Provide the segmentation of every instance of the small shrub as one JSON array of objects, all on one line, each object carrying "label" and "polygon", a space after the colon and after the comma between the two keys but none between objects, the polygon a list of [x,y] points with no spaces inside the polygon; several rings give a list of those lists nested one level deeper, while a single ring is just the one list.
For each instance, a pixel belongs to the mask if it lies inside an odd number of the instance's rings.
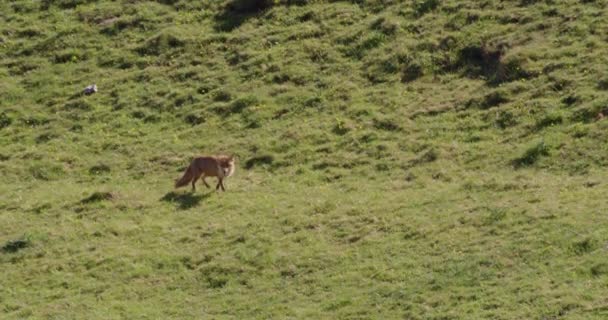
[{"label": "small shrub", "polygon": [[41,143],[45,143],[53,139],[58,137],[56,134],[52,133],[46,133],[42,134],[37,137],[36,136],[35,142],[39,144]]},{"label": "small shrub", "polygon": [[72,9],[77,7],[80,5],[95,2],[94,0],[42,0],[41,3],[41,8],[46,10],[50,8],[51,5],[54,5],[62,9]]},{"label": "small shrub", "polygon": [[417,178],[417,176],[411,172],[407,172],[405,176],[404,175],[404,180],[408,182],[411,182],[416,180]]},{"label": "small shrub", "polygon": [[402,71],[401,76],[401,81],[405,83],[407,83],[415,80],[423,76],[423,68],[419,63],[415,62],[410,62],[405,65]]},{"label": "small shrub", "polygon": [[374,119],[374,126],[375,128],[387,131],[400,131],[401,127],[390,119]]},{"label": "small shrub", "polygon": [[597,84],[597,88],[601,90],[608,90],[608,78],[604,78],[604,79],[599,80]]},{"label": "small shrub", "polygon": [[264,114],[255,110],[249,109],[248,109],[241,113],[241,116],[246,128],[252,129],[261,127],[263,122],[265,118]]},{"label": "small shrub", "polygon": [[551,79],[553,83],[551,87],[554,90],[559,92],[562,91],[568,87],[572,85],[572,81],[567,79],[557,78],[553,78]]},{"label": "small shrub", "polygon": [[228,92],[221,89],[218,90],[213,92],[213,100],[217,102],[227,102],[231,100],[232,99],[232,95]]},{"label": "small shrub", "polygon": [[207,279],[209,288],[222,288],[226,286],[228,282],[228,279],[224,277],[210,277]]},{"label": "small shrub", "polygon": [[60,166],[48,163],[40,163],[30,167],[29,172],[33,178],[48,181],[58,179],[64,172],[63,168]]},{"label": "small shrub", "polygon": [[89,170],[89,174],[93,175],[97,175],[109,173],[111,170],[111,168],[107,165],[103,164],[99,164],[99,165],[92,166]]},{"label": "small shrub", "polygon": [[391,58],[385,59],[379,63],[379,65],[374,69],[376,69],[381,72],[388,74],[392,74],[398,72],[400,69],[399,61],[398,60],[393,58],[394,57],[389,57]]},{"label": "small shrub", "polygon": [[147,115],[144,111],[140,110],[136,110],[131,113],[131,117],[138,119],[144,119]]},{"label": "small shrub", "polygon": [[196,92],[202,95],[204,95],[208,93],[216,88],[216,86],[212,84],[203,84],[197,88]]},{"label": "small shrub", "polygon": [[30,118],[23,119],[23,121],[27,126],[32,127],[36,127],[48,124],[50,121],[50,120],[45,118],[39,117],[28,117]]},{"label": "small shrub", "polygon": [[110,36],[114,36],[125,30],[139,27],[143,29],[143,26],[147,19],[140,17],[127,16],[125,17],[121,17],[117,19],[112,23],[107,24],[106,26],[101,29],[101,33]]},{"label": "small shrub", "polygon": [[273,74],[271,81],[277,84],[280,84],[285,83],[291,80],[291,78],[288,74],[284,73]]},{"label": "small shrub", "polygon": [[8,116],[5,112],[1,112],[3,113],[0,113],[0,129],[7,127],[12,124],[13,120],[13,119]]},{"label": "small shrub", "polygon": [[89,111],[93,109],[92,105],[86,101],[81,99],[71,101],[67,103],[64,105],[64,109],[69,110],[74,110]]},{"label": "small shrub", "polygon": [[434,10],[439,6],[440,2],[440,0],[419,0],[414,3],[414,9],[416,16],[420,17],[421,16],[429,12]]},{"label": "small shrub", "polygon": [[596,243],[593,239],[587,238],[580,241],[578,241],[574,242],[571,246],[571,250],[577,255],[582,255],[590,252],[594,250],[597,244]]},{"label": "small shrub", "polygon": [[71,62],[73,63],[85,60],[87,60],[87,56],[86,53],[79,52],[75,51],[66,51],[55,54],[55,55],[53,59],[53,62],[59,64],[67,63]]},{"label": "small shrub", "polygon": [[158,2],[162,4],[169,5],[174,5],[181,1],[179,0],[155,0]]},{"label": "small shrub", "polygon": [[98,202],[110,200],[112,200],[116,198],[116,194],[109,192],[95,192],[88,197],[81,200],[80,203],[85,204],[93,203]]},{"label": "small shrub", "polygon": [[496,126],[500,128],[501,129],[505,129],[509,127],[516,126],[517,122],[515,115],[511,112],[502,110],[496,113],[496,118],[495,122]]},{"label": "small shrub", "polygon": [[560,124],[563,122],[563,118],[561,114],[559,113],[550,113],[539,119],[537,120],[535,126],[536,130],[540,130],[546,127],[552,126],[555,125]]},{"label": "small shrub", "polygon": [[506,92],[501,90],[497,90],[490,93],[480,98],[473,98],[466,102],[465,107],[468,108],[475,107],[483,110],[498,106],[509,101]]},{"label": "small shrub", "polygon": [[21,14],[25,13],[29,13],[33,12],[38,11],[38,7],[39,7],[37,2],[17,2],[11,4],[11,8],[16,12],[14,13],[21,13]]},{"label": "small shrub", "polygon": [[493,75],[491,75],[490,82],[491,84],[495,85],[520,79],[525,79],[529,78],[534,75],[523,67],[524,62],[523,58],[519,57],[510,57],[501,61],[497,69]]},{"label": "small shrub", "polygon": [[482,109],[486,109],[497,106],[504,103],[509,101],[504,91],[495,91],[490,93],[485,96],[484,97],[480,106]]},{"label": "small shrub", "polygon": [[577,109],[572,113],[571,120],[577,122],[589,122],[595,118],[597,116],[598,112],[593,108],[586,107],[582,107]]},{"label": "small shrub", "polygon": [[[40,64],[35,61],[31,61],[28,60],[24,61],[20,61],[6,64],[11,75],[24,75],[29,72],[40,68]],[[2,41],[1,37],[0,39],[0,43]]]},{"label": "small shrub", "polygon": [[381,164],[376,164],[375,168],[376,168],[377,171],[389,171],[390,169],[389,165],[386,163],[379,163]]},{"label": "small shrub", "polygon": [[254,96],[248,96],[237,99],[231,105],[230,109],[230,113],[240,113],[245,109],[248,107],[255,105],[259,102],[257,98]]},{"label": "small shrub", "polygon": [[347,123],[342,119],[338,118],[337,117],[336,122],[332,130],[332,132],[338,135],[343,135],[347,133],[351,130]]},{"label": "small shrub", "polygon": [[436,161],[438,159],[439,155],[435,149],[431,148],[426,151],[416,158],[409,161],[408,166],[407,164],[406,168],[413,167],[419,165]]},{"label": "small shrub", "polygon": [[519,3],[520,6],[528,6],[533,5],[542,1],[545,1],[543,0],[520,0]]},{"label": "small shrub", "polygon": [[535,164],[539,160],[541,156],[549,156],[549,147],[542,141],[527,149],[522,156],[513,160],[512,163],[516,168],[518,167],[529,166]]},{"label": "small shrub", "polygon": [[252,157],[245,162],[245,169],[249,170],[256,166],[265,165],[269,165],[273,163],[274,159],[274,157],[270,155],[264,155],[260,156]]},{"label": "small shrub", "polygon": [[161,119],[161,117],[155,114],[152,114],[147,116],[143,119],[144,124],[145,123],[156,123],[160,121]]},{"label": "small shrub", "polygon": [[146,41],[145,44],[136,49],[136,52],[142,55],[159,55],[168,51],[179,48],[184,47],[186,43],[185,41],[172,34],[166,33],[162,33]]},{"label": "small shrub", "polygon": [[317,214],[326,214],[330,213],[335,210],[337,206],[334,202],[328,201],[324,201],[314,205],[312,213],[316,215]]},{"label": "small shrub", "polygon": [[461,70],[466,77],[475,78],[483,77],[489,85],[495,85],[516,80],[529,78],[534,75],[523,67],[524,61],[521,57],[513,56],[504,58],[504,49],[500,46],[497,48],[491,48],[485,45],[470,45],[459,50],[457,58],[453,63],[446,63],[444,67],[447,71]]},{"label": "small shrub", "polygon": [[388,20],[384,17],[380,17],[373,22],[371,26],[372,29],[380,32],[388,36],[393,35],[396,33],[399,28],[399,24],[393,21],[389,20]]},{"label": "small shrub", "polygon": [[438,159],[438,153],[434,150],[436,149],[429,149],[421,155],[418,159],[418,163],[429,163],[434,161]]},{"label": "small shrub", "polygon": [[465,138],[464,137],[464,142],[471,143],[479,142],[483,140],[483,138],[478,134],[470,133],[469,132]]},{"label": "small shrub", "polygon": [[497,223],[506,218],[507,214],[507,210],[503,208],[491,208],[490,211],[489,215],[484,218],[484,224],[489,225]]},{"label": "small shrub", "polygon": [[571,116],[571,120],[578,122],[590,122],[598,119],[598,115],[602,112],[603,116],[608,116],[608,101],[605,99],[598,99],[589,104],[586,104],[575,109]]},{"label": "small shrub", "polygon": [[138,59],[136,55],[132,53],[121,52],[120,54],[116,53],[108,53],[98,56],[97,61],[98,65],[102,67],[111,67],[121,69],[127,69],[131,68],[136,65]]},{"label": "small shrub", "polygon": [[11,240],[6,243],[5,244],[2,248],[3,253],[15,253],[22,249],[23,249],[31,245],[31,240],[27,238],[22,238],[24,239]]},{"label": "small shrub", "polygon": [[589,172],[590,164],[585,162],[584,160],[578,160],[574,162],[574,163],[566,165],[568,173],[573,176],[576,175],[587,175]]},{"label": "small shrub", "polygon": [[297,18],[301,22],[305,22],[317,19],[318,18],[317,14],[313,11],[308,11],[306,12]]},{"label": "small shrub", "polygon": [[17,33],[19,37],[26,37],[30,38],[33,37],[40,36],[44,33],[40,30],[32,27],[29,27],[18,31]]},{"label": "small shrub", "polygon": [[372,132],[368,133],[366,133],[361,136],[360,138],[360,142],[363,143],[369,143],[374,141],[378,139],[378,137],[376,133]]},{"label": "small shrub", "polygon": [[185,122],[193,126],[201,124],[205,122],[205,118],[201,115],[193,114],[188,114],[184,119]]},{"label": "small shrub", "polygon": [[571,127],[569,131],[572,137],[577,138],[577,139],[580,138],[587,136],[589,133],[589,128],[583,124],[577,123]]},{"label": "small shrub", "polygon": [[317,96],[312,96],[307,98],[302,102],[302,106],[306,108],[318,108],[322,107],[323,103],[323,99],[321,97]]},{"label": "small shrub", "polygon": [[570,94],[562,99],[561,102],[565,104],[564,105],[569,107],[581,101],[581,99],[579,96],[572,94]]},{"label": "small shrub", "polygon": [[467,75],[474,77],[481,75],[497,68],[500,62],[500,59],[503,53],[499,50],[493,50],[483,46],[473,45],[471,46],[467,46],[461,49],[458,53],[458,58],[455,66],[465,69]]},{"label": "small shrub", "polygon": [[368,51],[375,48],[379,47],[383,43],[384,43],[386,39],[386,35],[378,32],[372,32],[372,33],[353,47],[349,48],[346,52],[348,56],[353,57],[359,59],[363,58]]},{"label": "small shrub", "polygon": [[311,0],[231,0],[227,5],[227,10],[229,10],[237,13],[246,14],[256,13],[268,9],[273,6],[280,5],[303,5],[311,2]]},{"label": "small shrub", "polygon": [[600,264],[595,264],[590,270],[592,276],[596,277],[608,274],[608,264],[606,263],[598,263]]},{"label": "small shrub", "polygon": [[317,63],[322,63],[327,61],[329,57],[329,50],[325,46],[321,45],[318,43],[310,43],[305,45],[304,49],[308,56],[311,61]]},{"label": "small shrub", "polygon": [[176,96],[173,103],[175,107],[181,107],[188,104],[192,104],[197,102],[198,100],[196,97],[191,94],[183,94],[185,95],[180,95]]},{"label": "small shrub", "polygon": [[452,180],[452,178],[441,171],[440,171],[432,174],[431,177],[433,180],[437,180],[445,182],[451,182]]},{"label": "small shrub", "polygon": [[273,0],[232,0],[227,4],[227,9],[239,13],[249,13],[258,12],[267,9],[272,6],[276,2]]},{"label": "small shrub", "polygon": [[229,116],[233,114],[244,114],[248,108],[255,105],[259,102],[257,98],[253,96],[248,96],[246,97],[242,97],[235,100],[229,104],[220,104],[216,105],[213,109],[216,113],[224,117]]}]

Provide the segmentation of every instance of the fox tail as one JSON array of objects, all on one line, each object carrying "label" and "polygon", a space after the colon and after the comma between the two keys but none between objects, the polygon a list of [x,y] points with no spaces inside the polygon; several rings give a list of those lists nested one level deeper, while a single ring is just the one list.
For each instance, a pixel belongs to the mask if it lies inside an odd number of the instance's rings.
[{"label": "fox tail", "polygon": [[193,167],[191,164],[186,170],[183,175],[180,179],[176,180],[175,184],[175,188],[178,188],[186,185],[191,181],[192,181],[194,177],[193,171]]}]

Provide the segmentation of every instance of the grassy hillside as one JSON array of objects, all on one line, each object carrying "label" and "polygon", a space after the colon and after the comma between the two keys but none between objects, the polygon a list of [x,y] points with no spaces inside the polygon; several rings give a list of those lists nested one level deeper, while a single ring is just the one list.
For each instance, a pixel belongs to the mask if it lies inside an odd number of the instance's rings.
[{"label": "grassy hillside", "polygon": [[[0,2],[0,290],[0,319],[319,319],[605,319],[608,315],[608,221],[604,214],[608,157],[608,60],[608,3],[598,0],[559,0],[477,1],[472,0],[262,1],[129,1],[48,0]],[[238,155],[237,173],[226,182],[227,192],[173,190],[173,184],[194,155],[222,153]],[[87,85],[96,83],[100,92],[89,96],[79,94]]]}]

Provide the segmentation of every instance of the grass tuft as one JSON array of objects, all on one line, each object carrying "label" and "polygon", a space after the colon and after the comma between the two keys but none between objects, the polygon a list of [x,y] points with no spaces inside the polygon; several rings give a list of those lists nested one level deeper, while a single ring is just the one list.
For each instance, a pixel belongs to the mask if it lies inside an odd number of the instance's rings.
[{"label": "grass tuft", "polygon": [[117,199],[117,194],[112,192],[94,192],[94,193],[80,201],[81,204],[88,204],[105,201],[113,200]]},{"label": "grass tuft", "polygon": [[5,253],[15,253],[32,245],[30,239],[24,238],[26,239],[23,239],[11,240],[5,243],[2,247],[2,252]]},{"label": "grass tuft", "polygon": [[512,163],[516,168],[530,166],[536,163],[541,157],[545,156],[549,156],[550,147],[544,143],[544,140],[535,144],[526,150],[523,155],[513,160]]},{"label": "grass tuft", "polygon": [[136,52],[142,55],[158,55],[182,48],[186,45],[186,41],[180,38],[173,33],[163,32],[149,39],[141,46],[136,49]]},{"label": "grass tuft", "polygon": [[105,164],[98,164],[89,168],[89,174],[94,175],[108,174],[111,170],[110,166],[109,166]]},{"label": "grass tuft", "polygon": [[573,252],[577,255],[581,255],[586,254],[593,251],[595,249],[596,245],[595,241],[593,239],[587,238],[586,239],[574,242],[571,248]]},{"label": "grass tuft", "polygon": [[266,166],[271,165],[274,161],[274,157],[271,155],[263,155],[259,156],[256,156],[248,159],[245,163],[245,169],[251,169],[258,166]]}]

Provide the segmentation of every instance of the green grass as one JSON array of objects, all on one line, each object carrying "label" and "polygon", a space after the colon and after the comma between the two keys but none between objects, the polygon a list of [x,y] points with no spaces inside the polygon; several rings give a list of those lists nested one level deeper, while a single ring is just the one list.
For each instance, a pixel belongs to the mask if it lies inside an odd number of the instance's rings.
[{"label": "green grass", "polygon": [[[0,310],[7,319],[211,319],[287,318],[306,319],[604,319],[607,315],[608,261],[605,257],[608,224],[604,216],[608,124],[596,116],[607,109],[606,4],[601,1],[295,1],[16,1],[0,3],[0,230]],[[200,184],[196,193],[171,188],[193,155],[221,153],[237,154],[236,175],[226,180],[227,193],[216,193]],[[87,97],[78,93],[94,82],[100,91]]]}]

